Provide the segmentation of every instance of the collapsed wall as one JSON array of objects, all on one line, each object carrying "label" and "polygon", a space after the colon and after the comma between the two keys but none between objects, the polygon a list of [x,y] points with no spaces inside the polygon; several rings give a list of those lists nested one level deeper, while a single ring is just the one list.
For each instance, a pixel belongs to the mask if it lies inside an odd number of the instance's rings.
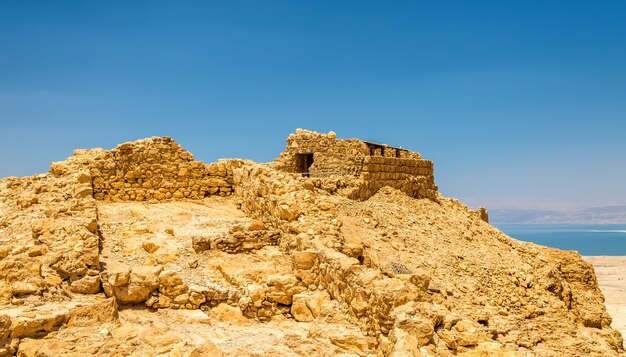
[{"label": "collapsed wall", "polygon": [[84,169],[22,178],[7,178],[0,181],[0,276],[0,304],[12,302],[17,304],[33,295],[53,299],[66,294],[68,290],[83,293],[99,292],[99,268],[96,206],[92,195],[90,175]]},{"label": "collapsed wall", "polygon": [[[291,177],[261,165],[251,165],[235,171],[236,197],[243,211],[247,214],[291,235],[283,235],[281,245],[293,255],[295,273],[302,286],[323,287],[324,293],[341,303],[366,335],[386,340],[386,336],[392,331],[397,318],[391,311],[395,308],[416,301],[431,301],[427,293],[428,277],[414,274],[409,280],[386,276],[376,267],[369,267],[362,264],[363,246],[345,240],[341,231],[342,225],[337,216],[337,210],[341,200],[331,188],[311,178]],[[314,310],[300,306],[299,294],[294,296],[290,312],[297,321],[307,321],[315,315]],[[314,289],[307,294],[320,294]],[[308,300],[306,304],[315,305]]]},{"label": "collapsed wall", "polygon": [[[296,276],[304,286],[319,286],[350,315],[365,334],[377,338],[377,350],[385,355],[448,355],[472,351],[485,355],[513,353],[548,355],[617,355],[622,349],[622,339],[619,332],[610,328],[611,320],[603,305],[601,293],[591,267],[575,252],[564,252],[511,239],[487,224],[482,211],[472,211],[455,200],[440,197],[437,201],[412,199],[391,188],[386,188],[366,202],[346,200],[316,178],[285,175],[264,165],[252,165],[235,171],[236,199],[245,213],[295,236],[283,235],[281,244],[293,257]],[[294,295],[290,313],[298,321],[310,321],[315,319],[314,301],[301,301],[299,295]]]}]

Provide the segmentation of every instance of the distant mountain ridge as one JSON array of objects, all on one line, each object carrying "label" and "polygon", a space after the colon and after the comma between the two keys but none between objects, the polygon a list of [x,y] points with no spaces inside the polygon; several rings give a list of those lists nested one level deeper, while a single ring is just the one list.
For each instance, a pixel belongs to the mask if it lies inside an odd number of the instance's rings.
[{"label": "distant mountain ridge", "polygon": [[607,206],[588,208],[579,210],[569,211],[545,210],[519,209],[493,209],[489,211],[490,221],[495,224],[595,224],[626,224],[626,205],[612,205]]}]

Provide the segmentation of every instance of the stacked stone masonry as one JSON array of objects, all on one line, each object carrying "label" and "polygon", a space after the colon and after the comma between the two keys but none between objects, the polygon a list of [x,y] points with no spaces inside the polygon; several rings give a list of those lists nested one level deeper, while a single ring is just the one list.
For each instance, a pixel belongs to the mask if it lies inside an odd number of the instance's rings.
[{"label": "stacked stone masonry", "polygon": [[[122,144],[111,150],[76,150],[73,160],[87,167],[92,178],[94,199],[109,201],[161,201],[181,199],[201,199],[211,195],[228,196],[235,190],[233,171],[250,163],[246,160],[228,159],[209,164],[194,160],[194,156],[168,137],[153,137],[146,139]],[[364,200],[374,195],[381,187],[388,186],[401,190],[412,197],[436,199],[437,187],[434,181],[432,161],[422,159],[420,154],[403,149],[352,139],[336,139],[335,133],[323,134],[300,129],[287,138],[287,148],[277,160],[278,169],[286,172],[324,180],[342,178],[352,186],[348,198]]]},{"label": "stacked stone masonry", "polygon": [[356,178],[362,180],[350,198],[364,200],[372,196],[382,187],[388,186],[401,190],[411,197],[435,199],[438,189],[435,183],[433,174],[434,170],[432,161],[422,159],[420,154],[404,149],[352,139],[336,139],[336,134],[332,132],[325,134],[298,129],[296,133],[291,135],[287,139],[287,148],[277,160],[279,169],[288,172],[306,176],[323,178],[340,176]]},{"label": "stacked stone masonry", "polygon": [[[281,153],[280,164],[282,170],[294,173],[301,173],[305,171],[313,176],[320,176],[345,175],[358,176],[362,170],[363,162],[363,158],[368,154],[368,148],[364,143],[356,139],[336,140],[333,135],[329,135],[305,131],[300,131],[289,136],[286,140],[288,144],[286,150]],[[313,153],[313,161],[309,167],[302,167],[299,158]]]},{"label": "stacked stone masonry", "polygon": [[154,137],[136,142],[122,144],[110,151],[101,151],[100,155],[96,156],[91,164],[91,174],[93,178],[94,195],[97,200],[118,201],[161,201],[173,199],[200,199],[210,195],[226,196],[231,194],[233,190],[232,170],[242,164],[244,160],[221,160],[215,163],[208,164],[198,161],[194,161],[193,155],[174,142],[170,137]]},{"label": "stacked stone masonry", "polygon": [[427,198],[434,199],[437,191],[437,187],[434,182],[433,170],[433,161],[417,159],[388,157],[367,156],[364,160],[364,164],[361,176],[366,182],[360,194],[360,198],[365,199],[372,196],[382,187],[387,186],[401,190],[411,197]]}]

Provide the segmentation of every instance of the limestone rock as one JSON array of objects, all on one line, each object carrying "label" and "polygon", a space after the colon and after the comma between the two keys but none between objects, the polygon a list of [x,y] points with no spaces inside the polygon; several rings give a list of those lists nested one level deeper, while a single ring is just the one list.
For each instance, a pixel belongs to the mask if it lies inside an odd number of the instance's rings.
[{"label": "limestone rock", "polygon": [[281,219],[288,221],[293,221],[297,219],[299,217],[300,213],[296,205],[294,204],[280,204],[277,208],[277,216]]},{"label": "limestone rock", "polygon": [[11,320],[9,316],[4,315],[0,315],[0,347],[2,347],[6,344],[7,340],[11,333]]},{"label": "limestone rock", "polygon": [[73,292],[89,294],[95,294],[100,292],[100,276],[90,276],[86,275],[78,280],[71,282],[71,289]]},{"label": "limestone rock", "polygon": [[423,346],[427,344],[432,340],[434,333],[434,328],[431,321],[422,319],[412,318],[397,321],[396,329],[402,330],[403,333],[409,336],[416,341],[418,346]]},{"label": "limestone rock", "polygon": [[[115,296],[120,303],[127,304],[141,303],[147,300],[151,292],[159,287],[159,274],[164,269],[160,266],[136,266],[138,267],[133,267],[129,274],[128,282],[125,284],[115,286],[111,283],[111,296]],[[124,280],[124,274],[121,273],[121,280],[117,280],[120,275],[119,273],[114,280],[115,283],[119,283]]]},{"label": "limestone rock", "polygon": [[[301,293],[300,293],[293,296],[293,302],[291,312],[294,317],[297,321],[311,321],[318,316],[324,303],[330,301],[330,295],[325,291],[306,291]],[[294,314],[294,309],[296,310]]]},{"label": "limestone rock", "polygon": [[317,256],[317,251],[299,251],[293,253],[294,261],[294,267],[297,269],[303,269],[307,270],[312,268],[314,266]]},{"label": "limestone rock", "polygon": [[248,319],[244,317],[240,309],[223,303],[210,310],[209,316],[210,316],[212,320],[215,320],[223,322],[240,324],[243,323],[249,323]]},{"label": "limestone rock", "polygon": [[306,301],[303,299],[296,299],[294,296],[294,300],[291,306],[291,313],[296,321],[304,322],[308,322],[313,321],[314,317],[311,311],[306,304]]},{"label": "limestone rock", "polygon": [[236,158],[205,164],[167,137],[156,137],[122,144],[111,150],[77,150],[65,161],[52,163],[48,173],[29,177],[0,179],[0,356],[126,355],[175,356],[281,355],[340,356],[562,355],[623,356],[623,337],[612,327],[592,266],[584,262],[579,255],[513,240],[488,224],[487,209],[471,210],[457,201],[441,196],[434,181],[434,163],[409,150],[300,129],[287,138],[287,147],[274,163],[260,164]]},{"label": "limestone rock", "polygon": [[334,324],[323,326],[325,325],[314,324],[310,330],[310,336],[314,338],[326,338],[330,340],[332,344],[337,346],[349,353],[360,355],[366,355],[374,350],[377,343],[374,338],[363,335],[362,332],[357,329],[344,325]]},{"label": "limestone rock", "polygon": [[104,280],[113,287],[117,287],[128,284],[130,279],[130,268],[122,264],[114,262],[106,262],[106,269],[103,273]]},{"label": "limestone rock", "polygon": [[18,339],[26,337],[40,337],[45,335],[50,332],[57,330],[68,321],[69,313],[67,310],[61,310],[57,311],[49,311],[45,314],[22,314],[12,319],[11,324],[11,333],[10,337],[14,339]]},{"label": "limestone rock", "polygon": [[223,355],[222,351],[212,342],[210,341],[206,341],[202,346],[194,350],[189,356],[192,357],[213,356],[218,357],[222,357]]},{"label": "limestone rock", "polygon": [[71,344],[66,342],[55,340],[48,340],[36,339],[24,338],[19,345],[19,350],[16,356],[22,357],[33,356],[50,357],[59,356],[62,351],[70,348]]},{"label": "limestone rock", "polygon": [[94,303],[78,307],[71,310],[67,324],[68,327],[77,326],[81,326],[100,325],[109,322],[114,322],[118,320],[118,308],[115,298],[108,298],[107,299],[103,299]]}]

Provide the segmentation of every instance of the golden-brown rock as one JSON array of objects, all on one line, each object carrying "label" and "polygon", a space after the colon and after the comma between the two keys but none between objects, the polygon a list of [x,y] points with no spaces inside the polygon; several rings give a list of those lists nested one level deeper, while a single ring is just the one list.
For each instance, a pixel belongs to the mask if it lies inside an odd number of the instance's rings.
[{"label": "golden-brown rock", "polygon": [[287,149],[275,163],[257,164],[242,160],[222,160],[208,165],[198,161],[170,138],[152,138],[120,145],[112,150],[78,150],[66,161],[53,163],[48,174],[0,180],[0,355],[161,355],[165,356],[238,355],[323,356],[577,355],[624,356],[622,335],[613,329],[592,267],[575,254],[513,240],[488,224],[487,210],[474,211],[437,193],[432,162],[408,150],[302,130],[288,137]]}]

